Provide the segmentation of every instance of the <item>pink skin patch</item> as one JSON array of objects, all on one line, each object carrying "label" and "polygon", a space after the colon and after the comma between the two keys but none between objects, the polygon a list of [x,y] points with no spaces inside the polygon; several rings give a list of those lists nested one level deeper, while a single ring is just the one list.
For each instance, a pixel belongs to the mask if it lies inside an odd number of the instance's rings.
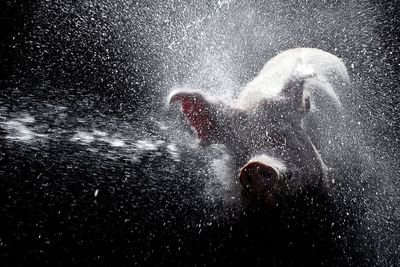
[{"label": "pink skin patch", "polygon": [[197,133],[199,138],[202,140],[206,139],[210,136],[211,132],[214,128],[214,123],[210,119],[209,112],[206,101],[203,96],[197,93],[185,93],[181,92],[176,94],[171,97],[170,103],[177,101],[181,101],[182,105],[182,111],[185,115],[189,121],[192,127],[194,127]]}]

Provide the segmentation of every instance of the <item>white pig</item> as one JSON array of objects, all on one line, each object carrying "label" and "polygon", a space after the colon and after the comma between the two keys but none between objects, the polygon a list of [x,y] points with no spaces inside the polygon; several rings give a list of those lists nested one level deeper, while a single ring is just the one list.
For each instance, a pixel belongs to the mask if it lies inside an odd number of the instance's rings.
[{"label": "white pig", "polygon": [[267,62],[257,77],[244,86],[236,100],[231,103],[212,97],[200,91],[179,90],[171,92],[168,103],[181,102],[182,111],[203,145],[214,143],[223,143],[233,158],[233,164],[239,171],[238,178],[248,196],[261,200],[270,205],[275,205],[279,197],[297,194],[307,188],[315,188],[324,183],[329,167],[326,162],[332,152],[332,139],[341,143],[339,135],[342,128],[342,106],[338,93],[344,91],[349,82],[347,71],[343,63],[338,57],[318,49],[310,48],[296,48],[280,53]]}]

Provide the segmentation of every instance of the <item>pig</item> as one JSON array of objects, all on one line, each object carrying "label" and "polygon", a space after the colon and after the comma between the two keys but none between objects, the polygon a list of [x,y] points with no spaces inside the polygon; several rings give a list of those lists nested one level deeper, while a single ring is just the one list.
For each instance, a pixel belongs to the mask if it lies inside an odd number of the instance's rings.
[{"label": "pig", "polygon": [[329,171],[326,161],[330,159],[334,150],[330,144],[333,139],[339,138],[343,108],[338,92],[344,92],[349,83],[349,77],[344,63],[333,54],[314,48],[295,48],[280,53],[267,62],[257,76],[243,87],[235,100],[229,102],[212,96],[198,90],[173,90],[167,99],[170,104],[179,103],[184,116],[198,137],[200,146],[206,146],[212,144],[224,144],[232,159],[232,167],[238,170],[238,179],[243,188],[243,194],[251,199],[259,200],[270,206],[278,205],[279,200],[287,196],[293,196],[310,188],[319,188],[326,182]]}]

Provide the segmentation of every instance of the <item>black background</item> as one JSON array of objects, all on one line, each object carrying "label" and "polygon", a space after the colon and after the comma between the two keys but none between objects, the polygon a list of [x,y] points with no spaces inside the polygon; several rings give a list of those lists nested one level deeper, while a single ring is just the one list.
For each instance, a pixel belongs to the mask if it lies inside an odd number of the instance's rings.
[{"label": "black background", "polygon": [[[205,184],[184,166],[207,168],[207,161],[191,151],[183,151],[185,161],[177,165],[165,152],[155,156],[147,152],[139,163],[123,162],[122,157],[115,160],[100,158],[75,144],[52,140],[43,147],[26,144],[15,144],[4,139],[6,133],[0,127],[0,176],[0,265],[6,266],[42,264],[59,265],[81,264],[90,265],[237,265],[298,265],[302,263],[314,265],[370,265],[376,262],[390,266],[398,264],[398,217],[389,215],[392,234],[382,239],[385,254],[384,259],[362,222],[363,210],[336,203],[323,194],[315,194],[316,208],[306,196],[295,201],[288,200],[284,206],[272,211],[254,204],[230,217],[217,220],[209,220],[215,210],[223,209],[222,204],[204,205],[197,189]],[[43,102],[69,107],[67,128],[71,129],[79,125],[73,118],[84,115],[88,120],[101,114],[114,123],[131,123],[134,129],[156,134],[159,130],[151,123],[141,123],[158,108],[161,96],[152,90],[165,78],[158,62],[158,55],[151,47],[153,40],[139,31],[126,33],[107,28],[107,38],[99,38],[103,26],[109,23],[107,18],[97,17],[102,6],[79,10],[83,2],[76,2],[74,12],[64,12],[60,0],[48,5],[49,10],[37,16],[38,1],[3,1],[0,7],[0,71],[1,103],[11,112],[39,110]],[[365,104],[358,110],[357,119],[378,121],[383,118],[387,123],[371,129],[378,145],[382,142],[382,153],[394,156],[400,144],[399,127],[399,72],[400,44],[398,3],[383,2],[369,5],[377,13],[375,34],[383,39],[379,55],[375,56],[374,40],[369,41],[365,58],[355,57],[354,47],[339,46],[338,54],[346,63],[355,62],[358,68],[350,73],[356,82],[362,86],[364,77],[368,77],[369,90],[362,96]],[[281,50],[298,45],[316,46],[332,51],[332,39],[315,36],[305,41],[297,37],[276,50]],[[286,4],[294,16],[305,16],[329,3],[309,3],[309,8],[298,10],[295,2]],[[81,16],[94,17],[94,24],[83,30],[74,24]],[[72,32],[67,39],[61,38],[56,29]],[[136,40],[128,46],[125,34]],[[262,58],[269,58],[273,52],[260,53]],[[98,198],[93,198],[93,192],[100,187]],[[124,25],[125,16],[121,15],[119,25]],[[378,115],[367,117],[371,110]],[[135,178],[125,182],[128,175]],[[260,66],[249,68],[250,73]],[[379,66],[371,69],[371,62]],[[389,147],[383,145],[392,142]]]}]

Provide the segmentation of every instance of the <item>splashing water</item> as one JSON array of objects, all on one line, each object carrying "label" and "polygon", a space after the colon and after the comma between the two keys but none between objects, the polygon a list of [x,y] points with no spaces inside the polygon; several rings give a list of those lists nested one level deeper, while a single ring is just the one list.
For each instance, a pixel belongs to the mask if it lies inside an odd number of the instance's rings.
[{"label": "splashing water", "polygon": [[[241,88],[259,72],[266,61],[281,51],[295,47],[316,47],[331,52],[344,60],[349,72],[352,86],[341,99],[347,109],[347,115],[354,128],[348,130],[359,139],[362,176],[332,181],[342,192],[332,194],[349,206],[357,206],[354,212],[362,227],[362,235],[371,236],[375,265],[396,265],[398,254],[400,215],[399,173],[399,111],[397,74],[393,63],[399,58],[399,50],[392,29],[395,21],[389,21],[395,13],[395,4],[379,5],[371,2],[329,3],[306,1],[292,3],[276,0],[267,2],[259,1],[159,1],[96,1],[42,1],[33,12],[29,33],[17,40],[16,48],[25,60],[15,65],[13,76],[2,87],[0,106],[1,160],[9,165],[0,170],[11,188],[16,187],[11,180],[13,164],[39,160],[39,167],[33,164],[30,168],[39,170],[16,174],[34,184],[32,191],[38,190],[51,199],[69,199],[73,204],[80,198],[95,198],[98,203],[114,200],[118,205],[109,204],[112,210],[121,211],[118,216],[134,221],[132,230],[143,229],[143,225],[161,221],[172,229],[176,225],[186,225],[200,233],[226,221],[236,221],[247,205],[240,199],[240,187],[229,169],[229,157],[221,146],[200,149],[192,133],[176,110],[164,108],[165,98],[173,88],[201,89],[228,102],[237,96]],[[72,178],[79,180],[87,179],[80,188]],[[346,237],[341,234],[335,237],[338,242]],[[59,183],[48,186],[51,182],[50,176]],[[73,192],[77,186],[83,193]],[[343,224],[347,217],[337,220]]]}]

